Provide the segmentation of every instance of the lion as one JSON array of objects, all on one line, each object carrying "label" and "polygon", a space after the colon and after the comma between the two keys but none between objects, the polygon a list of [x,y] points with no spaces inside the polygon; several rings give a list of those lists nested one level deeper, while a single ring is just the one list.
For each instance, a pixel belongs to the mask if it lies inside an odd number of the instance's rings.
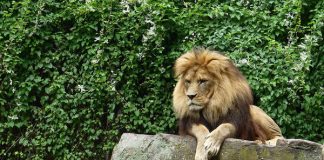
[{"label": "lion", "polygon": [[196,138],[197,144],[195,158],[197,160],[205,160],[217,155],[223,142],[227,138],[237,138],[247,140],[253,140],[259,143],[266,143],[272,145],[276,145],[277,139],[283,138],[280,128],[263,110],[258,107],[253,105],[253,99],[252,92],[247,81],[230,59],[218,52],[202,48],[194,49],[184,54],[177,59],[174,66],[174,70],[177,81],[173,94],[173,109],[178,120],[179,124],[179,135],[190,135]]}]

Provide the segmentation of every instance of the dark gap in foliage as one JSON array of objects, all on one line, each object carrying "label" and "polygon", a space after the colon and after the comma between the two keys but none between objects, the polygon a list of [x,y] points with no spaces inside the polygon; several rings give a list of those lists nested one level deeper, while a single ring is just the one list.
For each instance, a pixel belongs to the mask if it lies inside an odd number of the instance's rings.
[{"label": "dark gap in foliage", "polygon": [[317,5],[322,2],[319,1],[321,0],[311,0],[306,3],[305,1],[302,5],[301,18],[301,26],[307,26],[313,17],[314,10],[316,6]]}]

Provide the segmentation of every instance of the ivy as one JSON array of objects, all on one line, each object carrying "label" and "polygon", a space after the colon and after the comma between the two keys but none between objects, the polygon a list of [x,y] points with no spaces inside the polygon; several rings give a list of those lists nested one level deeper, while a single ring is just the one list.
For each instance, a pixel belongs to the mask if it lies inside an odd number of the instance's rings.
[{"label": "ivy", "polygon": [[127,132],[154,134],[159,132],[176,133],[176,120],[172,110],[172,92],[175,82],[172,72],[173,63],[178,56],[196,46],[210,47],[223,52],[233,60],[247,78],[255,94],[255,103],[266,111],[281,127],[285,138],[301,138],[320,142],[324,141],[323,73],[323,56],[324,3],[320,1],[291,0],[287,1],[274,0],[268,1],[257,0],[251,1],[221,1],[127,0],[87,0],[83,1],[21,0],[21,1],[0,1],[0,159],[94,159],[109,157],[121,134]]}]

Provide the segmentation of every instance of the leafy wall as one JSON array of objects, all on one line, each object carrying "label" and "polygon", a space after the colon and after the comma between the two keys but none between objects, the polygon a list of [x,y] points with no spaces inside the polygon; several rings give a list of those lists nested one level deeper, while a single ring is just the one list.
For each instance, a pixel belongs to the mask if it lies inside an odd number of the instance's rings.
[{"label": "leafy wall", "polygon": [[111,152],[121,133],[126,132],[146,133],[153,134],[159,132],[176,133],[176,122],[171,107],[171,94],[175,81],[172,74],[172,66],[176,58],[182,53],[196,46],[210,47],[223,52],[232,59],[246,76],[255,94],[255,103],[264,109],[280,125],[285,136],[289,138],[300,138],[324,142],[324,104],[323,100],[324,58],[323,54],[324,2],[320,0],[269,0],[236,1],[210,0],[201,1],[165,0],[72,0],[67,1],[43,0],[21,0],[17,1],[0,1],[0,159],[81,159],[104,158],[106,154]]}]

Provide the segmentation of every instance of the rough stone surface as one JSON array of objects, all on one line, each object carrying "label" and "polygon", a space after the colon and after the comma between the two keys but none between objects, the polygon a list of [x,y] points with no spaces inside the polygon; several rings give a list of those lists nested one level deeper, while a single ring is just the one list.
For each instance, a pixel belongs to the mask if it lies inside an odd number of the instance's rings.
[{"label": "rough stone surface", "polygon": [[[182,136],[166,134],[148,135],[125,133],[121,137],[120,141],[113,151],[112,160],[193,160],[194,158],[196,142],[195,139],[189,136]],[[226,139],[217,157],[212,158],[216,160],[322,160],[322,153],[324,150],[322,145],[311,141],[296,139],[292,139],[278,140],[277,146],[272,146],[256,144],[255,142],[236,139]]]},{"label": "rough stone surface", "polygon": [[112,160],[174,160],[187,160],[194,159],[194,155],[196,142],[194,138],[188,137],[183,137],[175,135],[166,134],[148,135],[136,134],[124,133],[121,138],[118,144],[113,151]]}]

